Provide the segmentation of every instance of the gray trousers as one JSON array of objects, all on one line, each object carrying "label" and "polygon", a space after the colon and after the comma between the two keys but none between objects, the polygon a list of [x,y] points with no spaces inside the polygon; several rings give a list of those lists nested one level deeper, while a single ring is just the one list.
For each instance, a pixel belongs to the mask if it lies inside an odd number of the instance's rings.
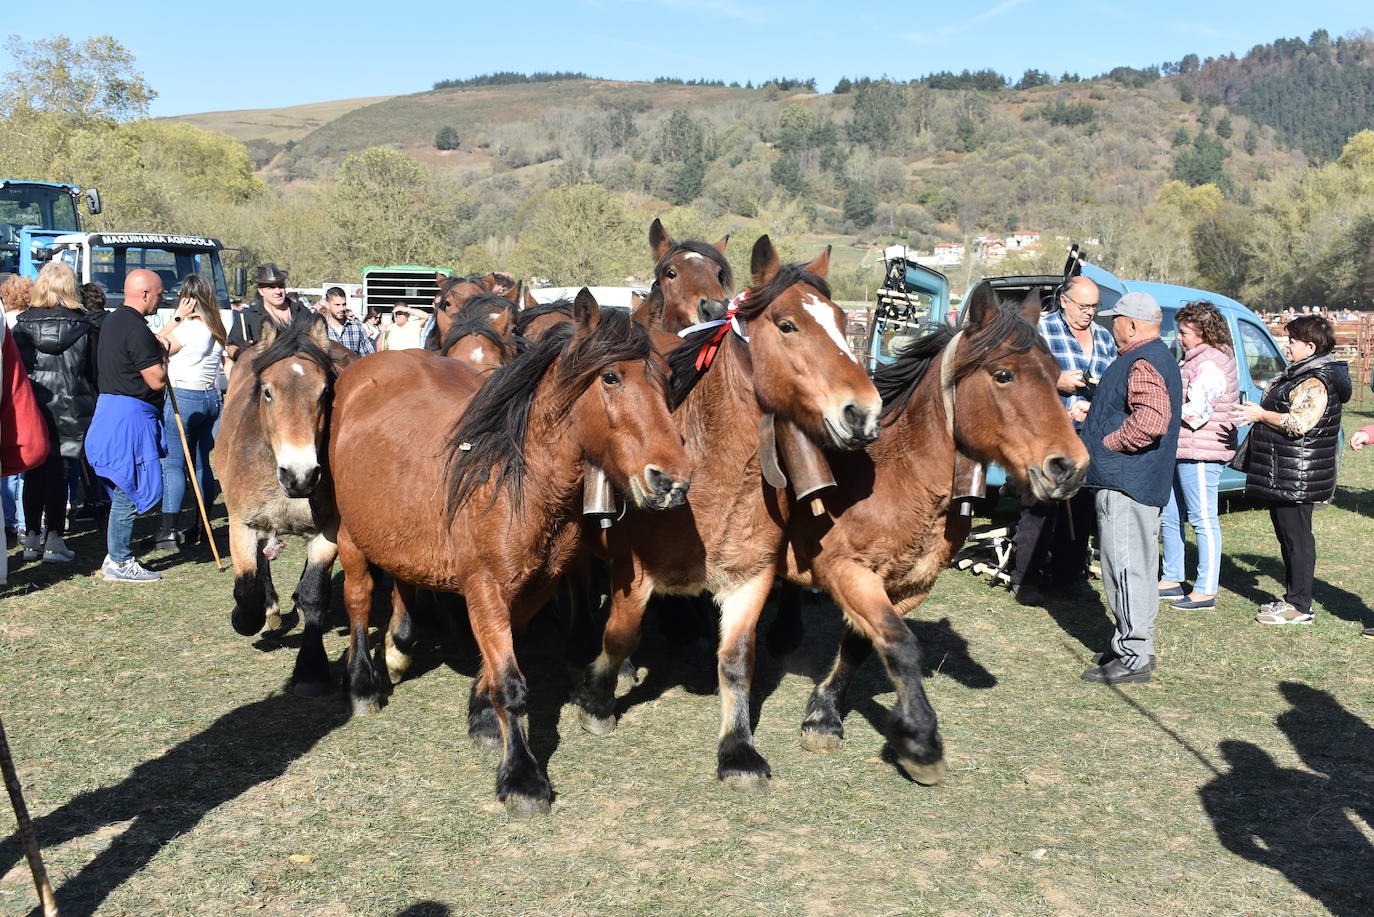
[{"label": "gray trousers", "polygon": [[1136,670],[1144,667],[1155,652],[1154,641],[1155,620],[1159,609],[1158,595],[1160,508],[1141,504],[1119,491],[1099,489],[1095,498],[1099,531],[1101,572],[1106,601],[1116,620],[1116,632],[1111,641],[1111,649],[1126,667]]}]

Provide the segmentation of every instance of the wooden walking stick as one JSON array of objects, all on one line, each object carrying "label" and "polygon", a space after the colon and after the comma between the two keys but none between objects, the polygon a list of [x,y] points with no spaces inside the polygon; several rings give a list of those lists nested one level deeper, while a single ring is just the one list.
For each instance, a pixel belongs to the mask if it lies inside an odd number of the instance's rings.
[{"label": "wooden walking stick", "polygon": [[23,797],[21,788],[10,752],[2,721],[0,719],[0,768],[16,816],[21,844],[28,860],[39,899],[43,909],[44,917],[60,917],[55,896],[42,861],[41,853]]},{"label": "wooden walking stick", "polygon": [[198,507],[201,520],[218,570],[222,571],[225,567],[218,552],[195,469],[195,464],[186,435],[173,387],[169,384],[166,389],[171,402],[189,477]]}]

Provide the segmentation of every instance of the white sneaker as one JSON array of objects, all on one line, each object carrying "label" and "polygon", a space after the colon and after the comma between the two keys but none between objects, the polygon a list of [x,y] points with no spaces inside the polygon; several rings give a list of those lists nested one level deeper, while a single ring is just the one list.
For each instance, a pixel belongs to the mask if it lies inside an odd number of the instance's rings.
[{"label": "white sneaker", "polygon": [[157,581],[161,579],[160,573],[144,568],[133,556],[121,564],[115,564],[107,554],[101,572],[104,578],[109,581],[126,582],[146,582]]},{"label": "white sneaker", "polygon": [[23,542],[23,559],[26,561],[38,560],[42,552],[41,547],[42,544],[39,532],[29,532],[24,535]]},{"label": "white sneaker", "polygon": [[43,561],[49,563],[69,563],[75,558],[75,552],[68,548],[60,535],[50,533],[45,544],[43,555]]}]

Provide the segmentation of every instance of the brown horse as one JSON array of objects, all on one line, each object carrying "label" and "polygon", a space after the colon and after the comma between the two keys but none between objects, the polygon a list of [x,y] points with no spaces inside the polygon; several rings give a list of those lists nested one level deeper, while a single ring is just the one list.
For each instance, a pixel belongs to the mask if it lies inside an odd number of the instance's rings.
[{"label": "brown horse", "polygon": [[291,681],[297,693],[315,695],[329,692],[329,671],[322,640],[335,547],[336,516],[325,454],[334,381],[338,372],[356,359],[350,350],[329,340],[324,317],[319,316],[279,331],[273,322],[264,322],[261,340],[237,359],[216,445],[217,468],[224,490],[229,519],[230,545],[235,575],[232,626],[245,637],[282,627],[277,597],[269,567],[282,548],[281,535],[309,537],[306,564],[294,596],[306,629]]},{"label": "brown horse", "polygon": [[1041,500],[1066,499],[1077,491],[1086,473],[1089,455],[1065,415],[1056,390],[1058,367],[1035,328],[1041,310],[1038,294],[1033,292],[1019,308],[998,304],[989,286],[969,305],[966,323],[960,334],[941,324],[901,352],[893,363],[880,369],[875,380],[884,401],[884,433],[863,451],[831,458],[836,487],[824,493],[827,516],[794,513],[789,522],[786,576],[794,582],[826,588],[851,623],[833,667],[811,696],[802,730],[803,745],[816,751],[834,749],[843,736],[841,704],[855,669],[875,647],[896,689],[897,701],[886,732],[900,766],[918,784],[938,783],[945,769],[936,717],[923,692],[920,647],[900,616],[920,605],[969,533],[971,517],[952,510],[957,455],[964,454],[979,462],[998,462],[1024,490]]},{"label": "brown horse", "polygon": [[676,333],[697,323],[718,320],[724,316],[733,288],[733,271],[723,255],[729,240],[728,235],[713,245],[693,240],[674,242],[659,219],[654,219],[649,232],[650,249],[656,260],[654,283],[648,295],[633,311],[636,322]]},{"label": "brown horse", "polygon": [[[689,478],[687,456],[667,411],[665,377],[645,331],[622,313],[603,313],[585,289],[575,301],[576,322],[551,331],[542,342],[484,379],[458,363],[412,352],[384,353],[360,363],[339,378],[330,450],[340,522],[338,541],[351,629],[348,657],[349,687],[355,713],[376,709],[380,684],[366,645],[372,589],[371,562],[401,582],[400,602],[416,587],[464,594],[483,662],[473,697],[493,708],[504,746],[496,792],[515,816],[547,812],[552,794],[546,774],[530,752],[525,732],[527,686],[514,657],[513,636],[551,596],[559,577],[582,549],[581,485],[586,461],[597,465],[636,507],[661,510],[683,504]],[[406,468],[404,475],[376,476],[377,463]],[[460,417],[450,435],[438,419]]]},{"label": "brown horse", "polygon": [[439,288],[434,300],[434,311],[435,325],[424,345],[428,350],[439,350],[443,340],[453,319],[473,297],[494,292],[486,283],[486,278],[476,275],[444,274],[438,271],[435,278]]},{"label": "brown horse", "polygon": [[446,356],[460,361],[479,372],[486,372],[506,364],[516,355],[517,347],[516,325],[519,312],[517,305],[520,291],[518,285],[501,294],[485,293],[469,298],[460,311],[448,321],[440,345],[440,351]]},{"label": "brown horse", "polygon": [[682,433],[693,465],[690,506],[661,518],[633,511],[607,533],[613,591],[611,615],[603,638],[602,651],[574,693],[581,724],[599,735],[614,729],[614,693],[621,664],[637,645],[644,606],[653,592],[684,594],[712,591],[721,610],[719,667],[722,719],[717,772],[731,787],[764,792],[770,769],[753,745],[748,696],[757,620],[779,568],[790,506],[787,493],[766,485],[760,470],[760,425],[766,414],[792,422],[816,442],[846,451],[872,442],[878,433],[880,397],[841,335],[842,313],[830,299],[824,276],[828,272],[829,250],[805,266],[781,265],[769,238],[764,235],[751,253],[753,284],[729,323],[693,333],[672,356],[675,424]]}]

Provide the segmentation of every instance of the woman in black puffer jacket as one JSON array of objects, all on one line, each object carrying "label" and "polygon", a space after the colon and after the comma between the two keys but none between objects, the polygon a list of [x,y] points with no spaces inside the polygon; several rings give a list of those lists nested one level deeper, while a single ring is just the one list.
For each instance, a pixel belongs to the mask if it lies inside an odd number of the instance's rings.
[{"label": "woman in black puffer jacket", "polygon": [[[97,400],[96,372],[96,332],[77,290],[75,274],[67,265],[54,262],[44,265],[32,290],[32,306],[18,317],[13,334],[47,423],[51,446],[47,463],[24,474],[25,525],[24,559],[57,563],[69,562],[75,555],[61,539],[66,519],[67,462],[79,460]],[[47,525],[47,542],[40,541],[40,529]]]},{"label": "woman in black puffer jacket", "polygon": [[1316,556],[1312,524],[1313,505],[1329,502],[1335,492],[1342,405],[1351,397],[1352,387],[1346,363],[1333,357],[1335,338],[1331,323],[1319,315],[1302,315],[1287,325],[1289,366],[1271,382],[1260,404],[1242,403],[1235,411],[1237,424],[1253,423],[1245,465],[1247,494],[1256,495],[1270,504],[1270,514],[1285,566],[1285,596],[1261,606],[1255,621],[1265,624],[1304,624],[1313,621],[1311,606]]}]

